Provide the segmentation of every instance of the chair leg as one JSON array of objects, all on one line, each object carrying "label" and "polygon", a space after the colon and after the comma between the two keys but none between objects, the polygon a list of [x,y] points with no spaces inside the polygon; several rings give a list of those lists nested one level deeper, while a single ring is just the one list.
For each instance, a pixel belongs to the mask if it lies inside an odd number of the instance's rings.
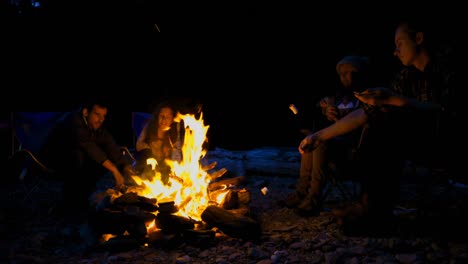
[{"label": "chair leg", "polygon": [[333,189],[337,189],[337,190],[340,194],[339,200],[342,202],[352,202],[355,197],[356,197],[357,192],[356,188],[355,183],[351,183],[354,185],[352,186],[353,190],[349,191],[347,186],[340,180],[334,175],[330,175],[329,181],[327,185],[325,186],[324,191],[322,195],[322,201],[325,201],[333,190]]},{"label": "chair leg", "polygon": [[336,182],[336,186],[341,193],[345,201],[352,201],[353,197],[353,196],[348,190],[347,192],[347,187],[341,182],[337,181],[339,182]]}]

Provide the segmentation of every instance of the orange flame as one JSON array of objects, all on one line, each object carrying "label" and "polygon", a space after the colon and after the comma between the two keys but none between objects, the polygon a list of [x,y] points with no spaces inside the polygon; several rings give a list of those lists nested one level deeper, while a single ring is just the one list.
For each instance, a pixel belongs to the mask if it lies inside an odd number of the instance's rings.
[{"label": "orange flame", "polygon": [[[202,112],[197,120],[194,115],[190,114],[183,115],[179,113],[177,118],[183,119],[185,126],[185,133],[184,144],[182,148],[183,159],[180,163],[172,160],[166,160],[171,167],[173,175],[171,175],[167,184],[163,184],[160,172],[155,171],[155,177],[151,180],[144,180],[137,176],[133,176],[134,181],[139,185],[140,189],[135,189],[136,194],[150,198],[156,198],[159,203],[167,201],[173,201],[179,210],[176,214],[182,216],[191,218],[200,221],[203,212],[209,204],[210,200],[208,190],[208,186],[210,179],[208,173],[202,169],[200,161],[207,152],[203,148],[203,144],[206,140],[206,136],[209,126],[205,126],[202,117]],[[227,191],[217,196],[214,202],[219,203],[223,199]],[[151,159],[146,162],[153,165],[153,171],[157,162],[153,159]]]}]

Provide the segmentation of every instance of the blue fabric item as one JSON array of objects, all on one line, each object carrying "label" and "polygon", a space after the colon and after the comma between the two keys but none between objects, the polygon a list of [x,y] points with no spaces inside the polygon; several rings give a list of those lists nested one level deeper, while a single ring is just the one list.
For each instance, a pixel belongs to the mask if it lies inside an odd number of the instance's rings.
[{"label": "blue fabric item", "polygon": [[145,125],[152,117],[153,116],[149,113],[141,112],[133,112],[132,115],[132,127],[136,137],[138,138]]},{"label": "blue fabric item", "polygon": [[65,118],[68,114],[68,112],[14,112],[14,125],[15,135],[18,141],[20,149],[26,149],[34,153],[37,153],[46,141],[48,135],[56,124]]}]

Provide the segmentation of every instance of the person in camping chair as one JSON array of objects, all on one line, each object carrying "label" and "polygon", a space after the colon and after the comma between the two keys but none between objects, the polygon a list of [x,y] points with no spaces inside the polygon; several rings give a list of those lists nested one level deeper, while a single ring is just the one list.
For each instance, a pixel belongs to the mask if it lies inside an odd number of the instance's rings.
[{"label": "person in camping chair", "polygon": [[115,140],[113,135],[103,126],[108,113],[108,106],[105,100],[93,99],[79,109],[70,113],[65,119],[54,128],[41,152],[41,156],[43,156],[46,163],[52,166],[57,171],[58,177],[62,177],[64,181],[63,196],[63,210],[69,212],[82,211],[86,212],[89,207],[89,197],[96,189],[96,184],[102,177],[108,173],[112,174],[115,184],[115,189],[120,190],[125,186],[126,178],[134,174],[131,159],[124,155]]},{"label": "person in camping chair", "polygon": [[368,126],[367,133],[360,148],[360,172],[362,179],[362,193],[356,202],[348,206],[333,209],[332,214],[347,234],[379,234],[389,233],[395,224],[393,213],[394,206],[398,202],[400,178],[405,159],[433,168],[445,169],[450,175],[455,167],[454,151],[451,149],[456,145],[453,140],[459,140],[455,133],[456,117],[455,97],[456,91],[454,69],[450,62],[450,49],[438,43],[441,39],[432,34],[438,32],[429,27],[432,21],[431,17],[409,17],[409,18],[398,23],[394,32],[395,49],[393,53],[399,60],[403,67],[389,86],[370,88],[354,96],[361,101],[363,107],[356,110],[329,126],[313,133],[304,138],[299,145],[299,150],[312,149],[336,137],[349,132],[365,124]]},{"label": "person in camping chair", "polygon": [[[162,101],[153,112],[150,120],[146,123],[137,139],[136,146],[136,162],[135,169],[138,174],[148,179],[153,179],[156,170],[161,173],[161,179],[164,184],[168,182],[171,169],[167,161],[168,159],[179,162],[182,160],[182,148],[185,130],[184,129],[183,120],[176,120],[177,112],[172,103],[168,101]],[[149,158],[153,158],[158,162],[154,171],[151,166],[146,163]]]},{"label": "person in camping chair", "polygon": [[[308,151],[301,153],[301,163],[299,179],[296,184],[296,188],[285,200],[279,202],[290,208],[294,208],[299,215],[306,216],[310,216],[317,215],[322,209],[321,201],[323,189],[327,180],[326,174],[332,173],[330,166],[331,161],[337,166],[350,159],[353,151],[358,145],[361,131],[355,130],[348,134],[337,137],[333,140],[321,145],[312,151]],[[354,92],[369,88],[372,81],[370,77],[369,57],[357,55],[349,55],[341,59],[336,65],[336,69],[340,82],[339,88],[328,96],[322,98],[316,105],[322,114],[320,120],[316,120],[319,128],[325,127],[335,122],[345,116],[350,112],[360,107],[359,101],[354,96]]]}]

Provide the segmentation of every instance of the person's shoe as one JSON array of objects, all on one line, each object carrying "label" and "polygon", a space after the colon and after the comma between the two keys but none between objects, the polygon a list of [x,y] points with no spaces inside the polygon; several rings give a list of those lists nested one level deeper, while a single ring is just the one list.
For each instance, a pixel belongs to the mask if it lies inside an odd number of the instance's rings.
[{"label": "person's shoe", "polygon": [[291,192],[286,198],[286,199],[279,201],[279,205],[288,207],[289,208],[294,208],[300,204],[304,198],[304,195],[302,195],[297,192]]},{"label": "person's shoe", "polygon": [[304,217],[317,216],[319,215],[321,210],[321,206],[319,204],[316,199],[315,199],[309,195],[301,201],[297,206],[296,209],[296,213],[299,215]]}]

